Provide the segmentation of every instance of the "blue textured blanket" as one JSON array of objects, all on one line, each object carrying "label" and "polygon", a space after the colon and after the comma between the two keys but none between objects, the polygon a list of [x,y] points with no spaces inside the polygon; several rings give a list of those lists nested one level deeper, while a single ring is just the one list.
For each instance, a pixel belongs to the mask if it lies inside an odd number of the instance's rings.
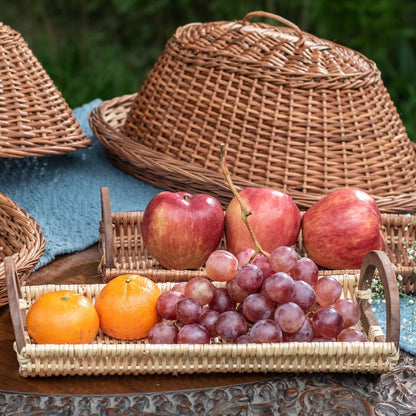
[{"label": "blue textured blanket", "polygon": [[99,223],[101,216],[100,187],[107,186],[110,190],[112,211],[116,212],[144,210],[148,202],[160,190],[124,173],[110,164],[105,155],[103,146],[94,138],[88,122],[88,115],[93,108],[102,102],[97,99],[73,111],[84,132],[93,140],[93,145],[89,148],[58,156],[30,157],[22,159],[6,158],[0,159],[0,191],[7,195],[34,218],[43,230],[46,241],[46,250],[37,267],[41,267],[52,261],[57,255],[70,253],[82,250],[97,242],[99,237]]},{"label": "blue textured blanket", "polygon": [[[5,158],[0,160],[0,191],[7,195],[34,218],[42,228],[47,242],[45,252],[37,267],[41,267],[52,261],[57,255],[71,253],[85,249],[98,241],[99,235],[99,223],[101,216],[100,187],[109,187],[111,196],[111,207],[113,212],[142,211],[153,196],[161,190],[122,172],[111,165],[105,155],[103,146],[94,138],[88,122],[88,115],[93,108],[102,102],[97,99],[73,110],[74,114],[87,136],[93,140],[93,145],[89,148],[59,156],[34,157],[21,159]],[[416,336],[416,308],[411,299],[401,299],[401,313],[403,325],[401,333],[400,346],[406,351],[416,355]],[[385,311],[383,303],[375,304],[375,315],[383,330],[385,326]]]}]

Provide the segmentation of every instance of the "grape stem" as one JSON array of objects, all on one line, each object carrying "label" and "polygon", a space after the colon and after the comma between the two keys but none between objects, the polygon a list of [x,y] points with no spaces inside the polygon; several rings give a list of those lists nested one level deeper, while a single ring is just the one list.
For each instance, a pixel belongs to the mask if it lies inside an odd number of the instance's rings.
[{"label": "grape stem", "polygon": [[241,206],[241,219],[245,224],[252,238],[255,248],[255,252],[250,260],[250,261],[254,258],[256,254],[260,253],[266,256],[266,257],[270,257],[270,254],[262,248],[256,237],[248,218],[253,213],[247,206],[247,205],[240,195],[235,186],[231,178],[226,161],[226,148],[224,143],[221,144],[220,163],[220,167],[229,187]]}]

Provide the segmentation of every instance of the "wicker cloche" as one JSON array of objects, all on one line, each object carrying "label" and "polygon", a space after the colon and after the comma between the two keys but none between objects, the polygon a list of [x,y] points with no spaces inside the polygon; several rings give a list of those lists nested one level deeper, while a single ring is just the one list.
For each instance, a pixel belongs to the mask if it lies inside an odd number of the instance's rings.
[{"label": "wicker cloche", "polygon": [[[383,212],[407,212],[416,210],[415,176],[416,172],[416,153],[382,79],[376,64],[358,52],[305,32],[291,22],[278,16],[263,12],[251,12],[241,21],[193,23],[177,28],[137,94],[103,102],[91,115],[91,124],[97,137],[104,145],[111,162],[121,169],[149,183],[168,190],[188,189],[195,192],[212,193],[225,204],[232,196],[219,169],[220,144],[226,143],[228,164],[235,183],[242,188],[250,186],[270,186],[289,193],[301,208],[307,208],[329,192],[344,186],[357,187],[373,195]],[[274,19],[273,25],[254,21],[258,16]]]},{"label": "wicker cloche", "polygon": [[71,110],[63,97],[54,84],[21,35],[10,27],[0,22],[0,157],[15,158],[30,156],[42,156],[52,154],[62,154],[91,146],[91,140],[87,139]]}]

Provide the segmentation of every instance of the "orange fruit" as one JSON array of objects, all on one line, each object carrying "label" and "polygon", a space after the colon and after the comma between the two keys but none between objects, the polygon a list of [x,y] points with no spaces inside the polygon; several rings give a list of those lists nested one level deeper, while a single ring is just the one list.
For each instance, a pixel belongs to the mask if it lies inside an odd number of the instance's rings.
[{"label": "orange fruit", "polygon": [[93,304],[88,298],[81,294],[73,291],[65,290],[60,290],[41,295],[30,307],[27,313],[26,320],[26,324],[29,335],[36,343],[43,344],[79,344],[92,342],[99,330],[99,318]]},{"label": "orange fruit", "polygon": [[135,340],[147,337],[150,330],[160,319],[159,315],[156,308],[156,304],[161,292],[158,286],[151,280],[143,276],[131,274],[127,274],[116,277],[106,284],[96,298],[95,306],[100,319],[100,327],[106,335],[122,340]]}]

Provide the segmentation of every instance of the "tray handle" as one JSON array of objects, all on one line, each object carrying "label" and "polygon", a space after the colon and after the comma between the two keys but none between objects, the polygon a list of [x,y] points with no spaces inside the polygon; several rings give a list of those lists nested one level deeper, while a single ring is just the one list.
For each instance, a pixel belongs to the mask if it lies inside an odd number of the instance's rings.
[{"label": "tray handle", "polygon": [[[369,252],[365,257],[362,264],[360,272],[360,278],[358,284],[358,291],[366,291],[370,289],[375,275],[375,271],[378,270],[383,286],[386,302],[386,341],[394,343],[398,349],[399,345],[400,331],[400,303],[399,294],[395,271],[389,258],[384,251],[378,251],[374,250]],[[367,300],[358,298],[358,302],[361,310],[361,319],[363,324],[367,329],[374,325],[378,325],[377,321],[373,313],[371,305]],[[384,336],[376,336],[376,341],[384,341]]]},{"label": "tray handle", "polygon": [[103,252],[104,252],[105,260],[106,267],[110,268],[114,268],[113,228],[111,212],[110,198],[109,187],[102,187],[101,192],[102,221],[104,229]]},{"label": "tray handle", "polygon": [[242,21],[243,24],[246,24],[251,18],[256,17],[263,17],[271,19],[279,22],[291,28],[296,31],[300,39],[301,38],[303,37],[303,33],[301,29],[295,24],[288,20],[278,15],[269,12],[259,11],[252,11],[254,12],[249,12],[244,18]]},{"label": "tray handle", "polygon": [[7,289],[9,308],[10,313],[16,340],[17,352],[20,352],[26,346],[27,342],[25,335],[25,327],[26,315],[24,310],[20,307],[20,303],[19,301],[22,297],[20,286],[13,257],[9,256],[4,258],[5,273]]}]

